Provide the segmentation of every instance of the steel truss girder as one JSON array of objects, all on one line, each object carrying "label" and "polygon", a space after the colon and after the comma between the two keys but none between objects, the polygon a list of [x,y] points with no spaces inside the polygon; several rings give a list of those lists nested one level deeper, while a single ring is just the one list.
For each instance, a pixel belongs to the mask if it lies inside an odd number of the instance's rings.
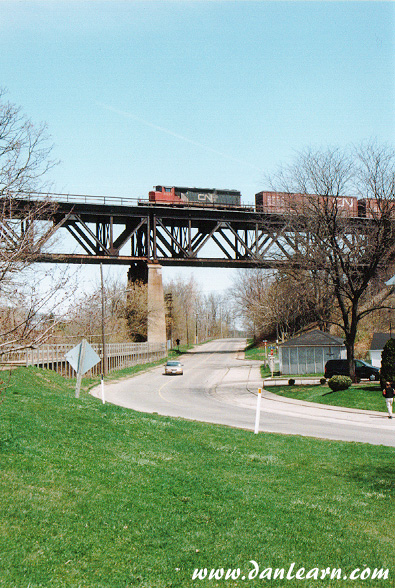
[{"label": "steel truss girder", "polygon": [[[225,264],[229,260],[248,260],[254,265],[265,262],[270,251],[276,248],[287,258],[294,242],[283,230],[274,231],[264,227],[258,220],[253,227],[246,227],[239,222],[217,220],[195,223],[190,220],[186,223],[179,223],[173,219],[153,215],[149,215],[125,224],[119,236],[114,238],[113,227],[115,223],[113,219],[108,222],[97,222],[94,230],[90,228],[81,215],[73,215],[64,225],[68,231],[88,256],[106,256],[119,258],[121,250],[130,239],[131,245],[130,253],[132,257],[163,261],[164,259],[197,262],[205,247],[216,249],[217,255],[213,252],[209,255],[223,260]],[[284,238],[285,244],[280,243],[280,238]]]},{"label": "steel truss girder", "polygon": [[[134,260],[157,261],[164,265],[191,265],[196,264],[217,267],[223,266],[244,267],[282,267],[292,262],[295,257],[303,260],[301,246],[307,247],[302,218],[292,219],[278,215],[266,215],[249,211],[160,206],[135,206],[131,207],[96,204],[71,203],[57,202],[52,215],[45,211],[40,221],[52,221],[52,229],[46,233],[40,244],[44,244],[53,233],[61,228],[66,229],[80,247],[81,253],[56,252],[37,255],[39,261],[129,264]],[[14,224],[3,221],[0,225],[0,247],[15,246],[15,240],[21,238],[13,228]],[[19,218],[21,222],[21,235],[25,229],[22,216],[18,216],[18,206],[13,221]],[[355,218],[355,225],[363,231],[364,221]],[[126,253],[122,249],[131,246]]]},{"label": "steel truss girder", "polygon": [[9,248],[14,248],[18,247],[21,241],[22,237],[22,229],[20,235],[16,232],[12,226],[5,219],[1,219],[0,226],[0,240],[2,248],[8,249]]},{"label": "steel truss girder", "polygon": [[[155,222],[156,230],[154,239],[151,234],[151,246],[154,260],[162,261],[166,258],[184,260],[197,261],[205,246],[213,245],[225,263],[232,260],[249,260],[253,266],[266,261],[265,257],[272,248],[277,248],[277,258],[279,253],[286,258],[292,257],[293,251],[292,242],[285,230],[272,231],[267,228],[258,220],[251,226],[247,226],[239,221],[235,222],[220,220],[207,221],[203,225],[194,224],[190,221],[184,224],[176,225],[173,220],[169,220],[163,217],[156,217]],[[284,239],[284,244],[280,242],[280,238]]]}]

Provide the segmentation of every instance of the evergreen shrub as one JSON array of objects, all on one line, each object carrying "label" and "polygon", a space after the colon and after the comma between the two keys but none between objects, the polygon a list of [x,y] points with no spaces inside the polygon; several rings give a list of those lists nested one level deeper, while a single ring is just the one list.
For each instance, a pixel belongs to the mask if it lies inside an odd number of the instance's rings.
[{"label": "evergreen shrub", "polygon": [[395,339],[392,338],[388,340],[383,349],[381,359],[381,367],[380,374],[381,388],[383,389],[387,381],[391,382],[395,382]]},{"label": "evergreen shrub", "polygon": [[328,384],[332,391],[336,391],[345,390],[349,388],[351,386],[352,382],[351,378],[347,376],[335,375],[329,379]]}]

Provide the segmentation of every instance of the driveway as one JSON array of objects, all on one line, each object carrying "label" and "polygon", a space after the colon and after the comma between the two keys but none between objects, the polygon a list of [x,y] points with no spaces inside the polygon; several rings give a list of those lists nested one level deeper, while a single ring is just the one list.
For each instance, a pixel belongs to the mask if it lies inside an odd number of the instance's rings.
[{"label": "driveway", "polygon": [[[105,400],[111,403],[147,413],[157,413],[163,415],[254,430],[258,387],[262,386],[259,368],[260,362],[244,359],[245,339],[220,339],[197,347],[181,357],[184,368],[184,376],[164,376],[163,365],[125,380],[105,384]],[[263,390],[260,417],[260,431],[287,434],[293,434],[327,439],[362,442],[395,446],[395,418],[390,421],[384,413],[333,407],[283,398]],[[98,386],[91,393],[101,399],[101,390]]]}]

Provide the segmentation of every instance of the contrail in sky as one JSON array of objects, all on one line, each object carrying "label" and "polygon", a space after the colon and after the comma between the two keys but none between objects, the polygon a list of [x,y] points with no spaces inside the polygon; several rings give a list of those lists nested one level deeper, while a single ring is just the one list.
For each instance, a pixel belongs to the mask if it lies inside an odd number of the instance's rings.
[{"label": "contrail in sky", "polygon": [[233,157],[227,154],[212,148],[208,146],[188,138],[163,127],[159,126],[137,116],[129,112],[121,110],[99,102],[97,102],[98,105],[105,109],[120,115],[134,120],[140,123],[185,142],[201,148],[205,150],[233,161],[250,167],[260,171],[263,171],[256,166],[250,163]]}]

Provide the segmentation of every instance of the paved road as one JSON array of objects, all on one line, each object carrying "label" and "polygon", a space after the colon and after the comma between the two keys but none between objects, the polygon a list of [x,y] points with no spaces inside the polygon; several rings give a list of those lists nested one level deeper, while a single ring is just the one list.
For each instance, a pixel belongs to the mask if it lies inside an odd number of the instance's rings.
[{"label": "paved road", "polygon": [[[255,422],[257,391],[262,385],[259,369],[259,362],[243,359],[244,339],[222,339],[199,346],[181,358],[184,368],[184,376],[164,376],[162,366],[128,379],[105,385],[105,397],[108,402],[143,412],[165,415],[253,430]],[[265,391],[262,395],[260,423],[260,431],[308,436],[327,439],[362,442],[395,446],[395,418],[390,421],[384,413],[332,407],[282,398]],[[92,391],[93,396],[101,397],[100,387]]]}]

